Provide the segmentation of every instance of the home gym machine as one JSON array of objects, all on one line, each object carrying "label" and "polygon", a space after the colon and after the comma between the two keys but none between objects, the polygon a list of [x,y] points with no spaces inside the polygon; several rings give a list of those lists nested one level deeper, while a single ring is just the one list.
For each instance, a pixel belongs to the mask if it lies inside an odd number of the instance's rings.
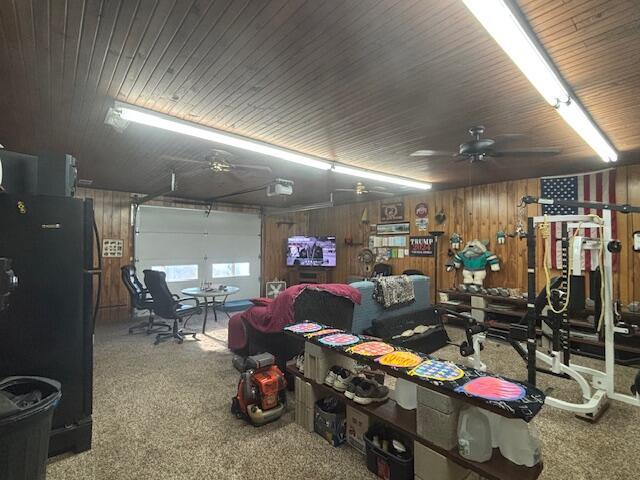
[{"label": "home gym machine", "polygon": [[[594,422],[604,412],[610,399],[640,407],[640,372],[631,388],[632,395],[615,392],[615,335],[630,335],[636,327],[623,323],[612,297],[613,273],[613,255],[621,251],[621,242],[612,238],[612,212],[629,213],[640,213],[640,208],[632,206],[524,196],[521,202],[521,209],[533,204],[542,205],[553,205],[601,211],[602,215],[593,214],[575,215],[543,215],[528,218],[527,231],[519,234],[527,239],[528,277],[528,293],[527,312],[519,323],[512,324],[507,335],[486,327],[479,331],[474,331],[472,364],[483,365],[480,358],[482,346],[486,339],[507,340],[527,363],[527,377],[530,384],[535,386],[538,372],[575,380],[582,391],[582,403],[574,403],[547,396],[545,404],[572,412],[580,417]],[[600,291],[596,305],[594,319],[598,333],[603,329],[605,370],[601,371],[579,365],[571,361],[569,307],[571,299],[571,274],[581,274],[581,254],[588,249],[599,255]],[[549,232],[550,224],[561,224],[561,236],[555,240],[561,244],[561,277],[551,280],[548,268],[547,252],[552,248]],[[545,254],[544,262],[545,288],[542,293],[536,296],[536,251],[538,230],[543,234]],[[538,349],[536,328],[539,323],[544,332],[542,336],[547,353]],[[585,235],[592,231],[598,232],[597,236]],[[539,366],[538,362],[544,363],[546,367]]]}]

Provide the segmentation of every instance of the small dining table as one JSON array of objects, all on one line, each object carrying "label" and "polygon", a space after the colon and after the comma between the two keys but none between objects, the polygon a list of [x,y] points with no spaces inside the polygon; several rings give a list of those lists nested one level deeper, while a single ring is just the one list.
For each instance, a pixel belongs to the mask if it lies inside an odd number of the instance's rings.
[{"label": "small dining table", "polygon": [[[217,323],[217,307],[224,305],[228,296],[236,294],[240,291],[240,287],[229,285],[222,287],[217,287],[215,286],[203,289],[199,287],[194,287],[182,289],[181,292],[184,295],[204,299],[204,316],[202,332],[204,335],[206,327],[208,307],[211,304],[213,308],[214,319]],[[223,298],[220,301],[215,299],[219,297]],[[211,302],[207,301],[210,297]]]}]

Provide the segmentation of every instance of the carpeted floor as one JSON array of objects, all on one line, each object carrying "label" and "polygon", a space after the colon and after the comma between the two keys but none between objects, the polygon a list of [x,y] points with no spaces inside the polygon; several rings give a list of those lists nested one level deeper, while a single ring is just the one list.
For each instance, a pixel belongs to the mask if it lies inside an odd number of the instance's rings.
[{"label": "carpeted floor", "polygon": [[[275,423],[256,429],[230,415],[230,401],[235,391],[238,375],[231,365],[231,355],[226,348],[226,321],[216,324],[209,322],[207,336],[199,335],[200,342],[187,341],[182,345],[168,343],[153,347],[152,338],[145,335],[126,335],[127,325],[100,326],[96,332],[93,449],[83,454],[57,457],[51,460],[48,470],[48,480],[78,480],[247,479],[251,478],[353,480],[375,478],[366,469],[362,456],[348,447],[333,448],[318,436],[304,431],[294,423],[291,410]],[[568,413],[546,407],[535,421],[541,433],[545,466],[541,479],[637,479],[640,460],[633,447],[640,434],[640,410],[615,402],[598,424],[587,424]],[[491,369],[521,379],[525,373],[522,362],[511,348],[503,345],[488,344],[484,356]],[[567,399],[576,398],[577,390],[571,382],[544,376],[540,384],[544,388],[553,387],[554,395]],[[636,370],[620,367],[619,390],[627,391]],[[441,356],[452,359],[458,358],[454,347],[441,351]],[[597,367],[601,362],[580,358],[581,363]],[[459,336],[461,332],[451,329],[452,336]]]}]

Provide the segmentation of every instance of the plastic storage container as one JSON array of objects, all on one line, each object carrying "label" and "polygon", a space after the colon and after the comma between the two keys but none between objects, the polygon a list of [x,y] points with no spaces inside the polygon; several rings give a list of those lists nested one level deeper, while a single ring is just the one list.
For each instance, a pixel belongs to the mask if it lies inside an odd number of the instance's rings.
[{"label": "plastic storage container", "polygon": [[502,418],[500,424],[499,437],[500,451],[503,456],[512,462],[518,465],[524,465],[528,467],[532,467],[540,462],[541,454],[539,435],[537,428],[532,424],[519,419],[514,419]]},{"label": "plastic storage container", "polygon": [[458,424],[458,447],[460,455],[470,460],[478,462],[484,462],[490,459],[493,451],[492,446],[491,425],[489,419],[482,410],[476,407],[470,407],[464,409],[460,414]]},{"label": "plastic storage container", "polygon": [[[401,436],[397,435],[392,431],[378,425],[370,428],[365,435],[366,461],[368,470],[385,480],[414,480],[414,460],[412,450],[412,446],[413,442],[409,442]],[[392,447],[394,439],[402,442],[406,448],[406,452],[402,453],[396,452]],[[379,446],[374,443],[374,437],[377,437]]]},{"label": "plastic storage container", "polygon": [[9,377],[0,381],[0,478],[4,480],[45,480],[49,441],[53,412],[61,397],[61,385],[57,381],[39,377]]},{"label": "plastic storage container", "polygon": [[408,410],[415,410],[417,407],[417,385],[402,378],[397,378],[394,394],[397,404],[402,408]]}]

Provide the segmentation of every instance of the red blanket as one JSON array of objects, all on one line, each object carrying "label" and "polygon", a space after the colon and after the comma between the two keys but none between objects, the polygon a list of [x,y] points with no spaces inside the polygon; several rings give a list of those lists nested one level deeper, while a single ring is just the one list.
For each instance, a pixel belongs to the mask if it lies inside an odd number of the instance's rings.
[{"label": "red blanket", "polygon": [[294,322],[294,303],[296,298],[306,289],[310,289],[324,291],[334,295],[346,298],[357,304],[361,304],[361,293],[355,288],[345,284],[300,284],[288,288],[277,297],[271,304],[266,307],[253,307],[242,313],[242,318],[249,323],[257,330],[266,333],[280,332],[286,325]]}]

